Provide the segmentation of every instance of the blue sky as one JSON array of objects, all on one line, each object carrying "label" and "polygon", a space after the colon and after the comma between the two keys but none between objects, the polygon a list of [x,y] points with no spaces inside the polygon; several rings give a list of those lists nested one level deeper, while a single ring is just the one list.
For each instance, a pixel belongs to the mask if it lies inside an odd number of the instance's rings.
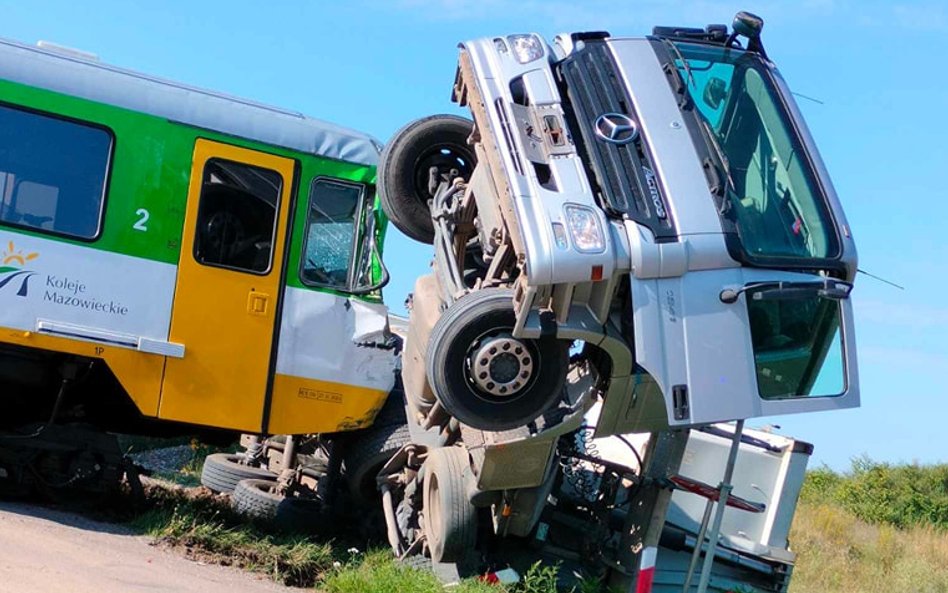
[{"label": "blue sky", "polygon": [[[658,24],[702,26],[712,22],[729,23],[736,10],[748,9],[765,17],[764,44],[793,89],[823,103],[798,99],[844,204],[859,250],[861,268],[906,286],[903,292],[862,275],[854,293],[863,406],[858,410],[767,419],[789,434],[816,444],[813,466],[819,463],[846,469],[850,458],[864,454],[885,461],[948,461],[948,390],[945,378],[948,373],[948,191],[940,175],[948,173],[948,84],[941,68],[948,53],[948,2],[896,2],[837,0],[698,2],[647,0],[445,0],[251,1],[79,2],[32,0],[28,2],[2,2],[2,36],[26,42],[46,40],[96,53],[106,62],[278,105],[366,131],[384,140],[410,119],[439,112],[456,112],[449,100],[458,40],[488,35],[534,31],[548,38],[561,31],[604,30],[623,35],[642,35]],[[394,279],[384,296],[397,312],[417,275],[426,272],[430,249],[392,233],[386,254]]]}]

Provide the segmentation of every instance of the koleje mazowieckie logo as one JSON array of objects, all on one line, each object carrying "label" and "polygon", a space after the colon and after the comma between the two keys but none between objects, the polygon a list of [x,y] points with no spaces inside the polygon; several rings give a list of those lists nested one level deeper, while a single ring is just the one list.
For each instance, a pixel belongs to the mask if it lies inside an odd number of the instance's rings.
[{"label": "koleje mazowieckie logo", "polygon": [[12,240],[7,244],[7,249],[0,260],[0,290],[9,284],[19,282],[19,287],[16,293],[19,296],[23,297],[27,296],[29,287],[28,283],[30,278],[37,273],[27,269],[24,269],[27,263],[39,257],[39,253],[35,252],[25,253],[21,250],[17,250]]}]

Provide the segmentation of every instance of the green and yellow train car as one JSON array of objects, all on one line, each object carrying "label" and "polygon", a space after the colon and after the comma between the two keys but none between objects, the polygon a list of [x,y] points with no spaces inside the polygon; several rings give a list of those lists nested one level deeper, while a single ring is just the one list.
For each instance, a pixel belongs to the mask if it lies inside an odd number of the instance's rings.
[{"label": "green and yellow train car", "polygon": [[115,424],[139,416],[253,433],[309,433],[347,430],[369,425],[393,384],[395,360],[379,290],[386,277],[379,251],[386,221],[375,203],[374,184],[379,145],[367,135],[287,111],[150,77],[62,51],[4,41],[0,42],[0,402],[4,428],[46,420],[53,411],[61,418]]}]

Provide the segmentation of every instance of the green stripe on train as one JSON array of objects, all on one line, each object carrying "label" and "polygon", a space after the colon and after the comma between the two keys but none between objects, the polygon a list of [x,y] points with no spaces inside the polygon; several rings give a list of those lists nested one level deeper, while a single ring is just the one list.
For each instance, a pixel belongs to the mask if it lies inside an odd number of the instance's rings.
[{"label": "green stripe on train", "polygon": [[[325,176],[369,184],[375,181],[375,168],[333,160],[194,127],[126,109],[15,83],[0,80],[0,102],[106,126],[115,137],[101,235],[93,241],[76,240],[20,228],[9,230],[26,235],[177,265],[181,251],[181,240],[194,143],[197,138],[205,138],[292,159],[299,164],[299,175],[288,262],[287,285],[332,293],[337,291],[306,286],[299,279],[300,259],[307,212],[309,187],[313,177]],[[132,229],[139,217],[135,212],[143,208],[150,213],[147,232]]]}]

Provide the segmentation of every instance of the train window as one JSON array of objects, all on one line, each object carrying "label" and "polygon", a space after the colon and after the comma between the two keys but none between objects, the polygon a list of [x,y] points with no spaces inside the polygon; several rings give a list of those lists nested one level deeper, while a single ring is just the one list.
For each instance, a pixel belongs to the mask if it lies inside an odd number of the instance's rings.
[{"label": "train window", "polygon": [[94,239],[99,235],[113,136],[105,129],[60,118],[0,105],[0,222],[11,225],[82,239]]},{"label": "train window", "polygon": [[201,264],[261,274],[268,273],[271,266],[279,200],[283,182],[282,176],[275,171],[242,163],[216,158],[207,161],[204,170],[193,256]]},{"label": "train window", "polygon": [[301,279],[305,284],[343,288],[350,288],[353,263],[356,247],[357,230],[365,188],[363,185],[317,177],[312,183],[301,267]]}]

